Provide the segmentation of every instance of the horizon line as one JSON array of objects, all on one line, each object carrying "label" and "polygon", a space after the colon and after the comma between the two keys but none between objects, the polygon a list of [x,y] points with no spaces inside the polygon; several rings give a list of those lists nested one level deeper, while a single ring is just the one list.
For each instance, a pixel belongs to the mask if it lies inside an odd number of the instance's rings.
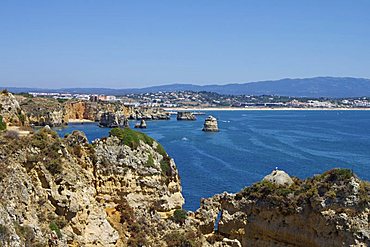
[{"label": "horizon line", "polygon": [[361,77],[341,76],[338,77],[334,76],[316,76],[312,77],[305,77],[291,78],[289,77],[277,79],[261,80],[257,81],[241,82],[228,82],[224,84],[207,84],[201,85],[197,84],[182,82],[175,82],[155,85],[151,85],[142,87],[128,87],[124,88],[108,87],[67,87],[51,88],[43,87],[21,86],[0,86],[0,89],[5,89],[9,88],[22,89],[22,88],[29,89],[34,89],[39,90],[43,89],[50,90],[54,90],[77,89],[104,89],[119,90],[142,89],[164,86],[179,85],[188,85],[201,87],[212,86],[240,85],[252,83],[271,82],[275,82],[283,80],[294,80],[315,79],[322,78],[345,79],[359,79],[370,80],[370,78]]}]

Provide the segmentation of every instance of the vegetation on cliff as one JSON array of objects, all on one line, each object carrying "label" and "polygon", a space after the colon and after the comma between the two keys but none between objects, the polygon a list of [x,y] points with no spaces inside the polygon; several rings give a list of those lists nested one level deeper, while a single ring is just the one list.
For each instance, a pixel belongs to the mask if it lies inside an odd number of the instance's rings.
[{"label": "vegetation on cliff", "polygon": [[158,145],[154,140],[143,134],[130,131],[131,141],[126,143],[132,144],[139,138],[139,145],[135,148],[128,148],[121,139],[110,137],[100,140],[94,145],[90,145],[82,132],[75,131],[61,139],[51,128],[46,127],[26,136],[11,138],[7,135],[0,133],[0,245],[11,246],[42,246],[53,245],[64,246],[68,245],[77,246],[95,245],[102,246],[151,246],[159,242],[166,246],[165,234],[173,232],[177,224],[172,218],[162,219],[159,213],[168,214],[181,207],[184,202],[181,192],[181,187],[175,166],[171,160],[172,177],[164,176],[161,170],[160,163],[163,157],[157,150]]},{"label": "vegetation on cliff", "polygon": [[141,132],[136,131],[129,128],[114,128],[110,131],[110,135],[118,137],[122,142],[123,144],[135,149],[139,146],[141,140],[142,141],[151,146],[153,145],[154,139],[145,134]]},{"label": "vegetation on cliff", "polygon": [[0,131],[7,129],[6,128],[6,124],[7,123],[3,122],[3,118],[4,117],[0,116]]},{"label": "vegetation on cliff", "polygon": [[[155,140],[144,133],[130,129],[131,128],[113,128],[110,132],[110,136],[114,136],[120,139],[123,144],[130,147],[130,148],[135,149],[140,145],[140,141],[141,141],[150,146],[152,146],[155,141]],[[156,150],[163,158],[160,163],[162,171],[165,175],[170,176],[171,176],[170,158],[165,150],[162,145],[156,142]],[[153,164],[151,159],[149,155],[147,165],[150,166]]]},{"label": "vegetation on cliff", "polygon": [[[348,169],[333,169],[320,175],[303,180],[293,177],[294,184],[288,185],[278,185],[264,180],[244,189],[240,192],[236,194],[235,199],[238,200],[244,198],[252,200],[258,205],[263,205],[272,208],[279,208],[283,214],[289,214],[296,213],[298,209],[306,205],[313,207],[318,204],[324,205],[348,212],[358,211],[359,212],[370,206],[370,184],[364,181],[360,181],[352,171]],[[358,196],[353,201],[349,200],[354,196]]]},{"label": "vegetation on cliff", "polygon": [[[195,213],[187,212],[181,208],[184,202],[181,193],[181,185],[175,165],[162,146],[146,134],[129,129],[112,129],[108,138],[104,138],[90,145],[82,132],[76,131],[61,138],[49,128],[44,128],[39,131],[23,137],[0,134],[0,245],[8,245],[11,241],[28,246],[47,246],[53,234],[60,245],[84,246],[98,243],[102,246],[218,246],[238,246],[237,244],[260,246],[283,244],[315,246],[330,246],[345,242],[344,244],[369,243],[369,232],[370,184],[361,180],[348,169],[334,169],[308,179],[303,180],[293,177],[291,183],[283,185],[264,180],[246,188],[237,194],[223,194],[202,200],[201,208]],[[218,234],[213,234],[215,219],[222,212]]]}]

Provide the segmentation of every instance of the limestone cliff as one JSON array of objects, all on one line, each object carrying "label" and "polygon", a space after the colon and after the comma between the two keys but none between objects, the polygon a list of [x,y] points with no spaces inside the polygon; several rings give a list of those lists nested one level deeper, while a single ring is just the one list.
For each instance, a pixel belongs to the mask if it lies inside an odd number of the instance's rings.
[{"label": "limestone cliff", "polygon": [[196,119],[195,115],[191,112],[177,112],[177,120],[196,120]]},{"label": "limestone cliff", "polygon": [[[87,120],[99,122],[103,114],[113,114],[119,116],[123,116],[127,119],[149,119],[154,120],[165,119],[169,119],[171,115],[160,108],[126,106],[119,102],[94,102],[73,100],[61,101],[51,98],[44,98],[40,97],[32,98],[21,96],[15,97],[8,92],[6,97],[4,97],[5,94],[0,95],[0,104],[4,105],[3,112],[11,115],[5,116],[5,120],[11,120],[16,125],[20,125],[21,120],[36,126],[61,126],[66,124],[70,121],[77,120]],[[24,120],[18,119],[23,111],[27,113],[26,116],[23,112]],[[8,110],[9,107],[14,110]]]},{"label": "limestone cliff", "polygon": [[17,139],[11,139],[4,135],[0,135],[0,243],[4,246],[44,246],[48,244],[54,246],[139,246],[143,244],[150,246],[167,245],[165,236],[179,229],[179,223],[174,222],[171,218],[173,210],[181,208],[184,201],[181,192],[181,186],[176,167],[172,159],[166,154],[161,146],[151,138],[131,130],[127,139],[122,139],[122,133],[98,141],[91,145],[83,134],[77,131],[61,140],[55,133],[45,128],[37,133]]},{"label": "limestone cliff", "polygon": [[[280,183],[282,173],[274,171],[269,178],[276,176],[275,182],[266,179],[236,194],[230,194],[224,193],[202,201],[200,209],[196,213],[196,217],[199,221],[202,234],[208,234],[210,239],[217,245],[217,238],[221,239],[225,237],[236,240],[243,246],[370,246],[370,216],[369,212],[370,202],[370,184],[359,180],[350,170],[342,169],[335,169],[318,176],[304,180],[293,178],[292,183]],[[219,213],[223,213],[218,225],[218,234],[213,234],[215,219]],[[285,179],[290,182],[290,177]]]},{"label": "limestone cliff", "polygon": [[2,91],[1,93],[0,91],[0,116],[2,116],[3,120],[7,125],[22,126],[27,126],[28,124],[28,120],[25,114],[25,113],[21,108],[19,103],[13,94],[10,93],[6,91]]},{"label": "limestone cliff", "polygon": [[[201,207],[194,213],[181,210],[184,200],[181,191],[181,184],[176,165],[160,144],[145,134],[129,129],[112,129],[109,136],[89,144],[84,134],[77,131],[61,139],[46,126],[39,131],[20,137],[4,131],[0,132],[0,246],[195,246],[370,246],[370,184],[361,180],[348,169],[335,169],[314,177],[302,180],[290,176],[283,171],[275,170],[261,181],[235,194],[224,193],[201,201]],[[11,95],[4,95],[2,101],[7,103],[2,113],[10,124],[18,124],[9,120],[19,114],[17,102]],[[20,104],[31,110],[34,105],[26,99]],[[60,103],[52,100],[54,109],[59,109]],[[30,119],[35,116],[33,112],[26,112]]]},{"label": "limestone cliff", "polygon": [[47,98],[29,98],[18,96],[17,98],[20,103],[21,108],[26,114],[29,124],[36,126],[44,126],[48,125],[53,127],[56,126],[61,126],[67,123],[68,121],[64,114],[63,105],[55,99]]}]

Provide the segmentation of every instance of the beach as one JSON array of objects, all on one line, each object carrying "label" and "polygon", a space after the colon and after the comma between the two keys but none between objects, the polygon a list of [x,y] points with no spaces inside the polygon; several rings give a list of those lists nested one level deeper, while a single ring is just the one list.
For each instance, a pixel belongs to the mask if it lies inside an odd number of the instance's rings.
[{"label": "beach", "polygon": [[95,121],[90,120],[86,119],[70,119],[69,118],[68,123],[94,123]]}]

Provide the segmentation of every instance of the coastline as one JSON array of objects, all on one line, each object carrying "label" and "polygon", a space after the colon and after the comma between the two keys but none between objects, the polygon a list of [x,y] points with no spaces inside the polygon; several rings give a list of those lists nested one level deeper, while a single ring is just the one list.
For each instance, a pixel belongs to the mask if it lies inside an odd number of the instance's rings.
[{"label": "coastline", "polygon": [[279,108],[257,107],[240,108],[234,107],[219,107],[199,108],[193,107],[191,108],[180,107],[176,108],[162,108],[166,111],[172,112],[181,111],[369,111],[370,109],[370,108],[296,108],[284,107]]}]

